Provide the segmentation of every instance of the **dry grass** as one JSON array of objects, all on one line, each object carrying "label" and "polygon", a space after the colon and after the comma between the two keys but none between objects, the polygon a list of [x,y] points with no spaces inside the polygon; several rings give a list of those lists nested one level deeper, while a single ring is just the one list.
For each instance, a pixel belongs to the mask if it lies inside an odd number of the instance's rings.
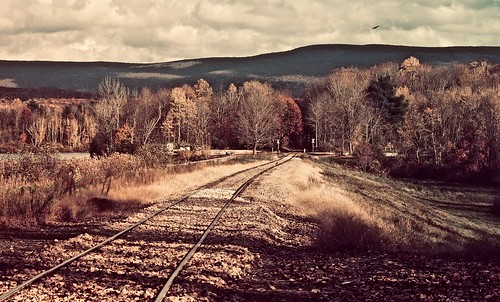
[{"label": "dry grass", "polygon": [[[113,183],[113,188],[106,197],[94,190],[90,190],[78,197],[68,197],[57,204],[54,219],[61,220],[65,218],[71,220],[78,220],[101,215],[119,215],[151,205],[166,198],[177,198],[200,186],[214,181],[222,177],[261,163],[258,161],[242,164],[237,161],[210,161],[198,163],[192,163],[181,165],[171,165],[163,169],[153,169],[137,172],[133,175],[116,179]],[[96,201],[103,206],[95,208]],[[58,215],[66,212],[66,217]]]},{"label": "dry grass", "polygon": [[[323,170],[324,180],[337,190],[342,190],[342,196],[349,199],[355,206],[348,204],[342,207],[342,214],[338,210],[331,213],[318,216],[324,225],[323,230],[326,234],[335,233],[338,227],[330,227],[332,221],[337,221],[339,216],[344,216],[340,225],[350,223],[353,230],[359,230],[360,221],[365,226],[365,236],[353,235],[354,246],[373,247],[372,243],[381,242],[384,248],[395,251],[417,251],[428,254],[448,254],[468,256],[480,256],[497,253],[500,249],[500,220],[490,212],[494,197],[499,192],[493,188],[432,182],[416,182],[393,180],[364,173],[348,170],[324,161],[318,164]],[[332,203],[340,204],[342,199],[331,197]],[[359,214],[352,218],[352,210],[356,208]],[[376,236],[367,241],[366,236]],[[330,213],[327,208],[324,213]]]},{"label": "dry grass", "polygon": [[289,180],[280,184],[275,193],[276,202],[284,202],[294,209],[293,211],[302,217],[311,218],[317,222],[319,226],[317,237],[317,242],[321,247],[333,250],[359,249],[364,248],[375,248],[392,244],[396,230],[389,224],[375,217],[352,198],[348,192],[331,182],[323,176],[322,169],[303,160],[295,160],[294,164],[289,166],[289,170],[283,171],[284,175],[274,175],[279,178]]},{"label": "dry grass", "polygon": [[297,159],[294,163],[274,172],[270,179],[278,179],[287,180],[278,184],[264,180],[261,185],[265,187],[257,198],[268,201],[270,206],[275,205],[274,211],[280,211],[280,207],[288,207],[288,211],[306,219],[311,219],[317,222],[316,242],[319,247],[332,251],[347,250],[382,250],[392,252],[417,252],[425,254],[445,254],[478,257],[494,254],[500,252],[500,219],[491,213],[491,208],[496,192],[494,188],[455,185],[442,183],[420,183],[394,180],[365,173],[350,170],[329,162],[320,160],[311,161]]},{"label": "dry grass", "polygon": [[52,221],[74,221],[102,215],[120,215],[148,205],[165,196],[177,197],[189,190],[246,167],[257,165],[259,161],[237,160],[223,159],[178,165],[168,165],[161,168],[146,168],[138,157],[116,154],[101,160],[91,159],[75,159],[64,161],[58,160],[54,155],[46,154],[44,155],[26,155],[14,160],[0,162],[0,226],[11,227],[34,228],[38,225]]}]

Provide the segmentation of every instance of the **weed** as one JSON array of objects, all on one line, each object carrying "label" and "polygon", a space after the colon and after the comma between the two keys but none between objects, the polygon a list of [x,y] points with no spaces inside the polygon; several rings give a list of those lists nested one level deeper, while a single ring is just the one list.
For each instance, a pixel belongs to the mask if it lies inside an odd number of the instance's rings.
[{"label": "weed", "polygon": [[[222,172],[211,171],[210,175],[205,174],[197,179],[186,177],[185,181],[175,184],[172,180],[173,175],[181,175],[224,163],[238,165],[237,161],[224,159],[177,165],[167,164],[171,160],[160,161],[161,155],[146,162],[144,154],[139,156],[116,154],[100,159],[82,159],[60,160],[52,154],[27,154],[20,157],[0,162],[0,225],[11,227],[21,227],[32,228],[52,220],[75,221],[103,214],[119,213],[139,208],[151,200],[164,194],[177,192],[181,188],[189,187],[212,178]],[[168,179],[168,183],[154,184]]]},{"label": "weed", "polygon": [[335,211],[326,211],[320,214],[318,218],[320,229],[318,236],[318,244],[322,247],[332,251],[380,249],[387,243],[388,239],[384,236],[384,232],[381,228],[371,221],[364,218],[361,214],[340,209]]}]

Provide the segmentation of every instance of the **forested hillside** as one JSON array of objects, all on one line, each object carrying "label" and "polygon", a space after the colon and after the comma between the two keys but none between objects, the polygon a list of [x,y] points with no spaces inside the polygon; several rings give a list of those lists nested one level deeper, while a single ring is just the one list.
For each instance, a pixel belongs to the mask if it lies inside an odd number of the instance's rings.
[{"label": "forested hillside", "polygon": [[500,47],[421,47],[378,45],[353,45],[327,44],[307,46],[288,51],[265,54],[250,57],[204,58],[152,64],[101,62],[82,62],[0,61],[0,86],[23,88],[51,88],[90,92],[95,92],[99,83],[106,77],[117,78],[129,88],[140,90],[145,86],[155,90],[161,88],[171,88],[185,84],[194,85],[201,78],[208,80],[217,92],[232,83],[238,86],[249,80],[258,80],[272,84],[274,88],[287,91],[294,97],[300,97],[304,88],[310,86],[318,79],[326,76],[334,69],[344,67],[366,68],[388,62],[401,62],[410,56],[417,57],[421,62],[434,67],[485,60],[493,64],[500,64]]},{"label": "forested hillside", "polygon": [[[46,97],[24,100],[4,96],[0,104],[0,147],[5,153],[49,148],[65,151],[87,151],[90,147],[95,154],[108,154],[112,152],[133,153],[151,144],[172,144],[176,147],[189,146],[197,149],[222,148],[277,149],[277,147],[326,151],[357,156],[359,168],[381,173],[393,173],[404,176],[428,176],[456,179],[490,175],[500,167],[500,69],[497,65],[484,61],[438,66],[423,64],[414,56],[397,63],[386,63],[364,68],[339,68],[304,89],[300,98],[293,98],[287,90],[281,90],[271,83],[253,80],[214,89],[209,81],[200,78],[194,85],[185,84],[170,88],[134,90],[125,85],[119,78],[106,77],[99,85],[96,93],[83,98]],[[384,151],[398,155],[388,166]]]}]

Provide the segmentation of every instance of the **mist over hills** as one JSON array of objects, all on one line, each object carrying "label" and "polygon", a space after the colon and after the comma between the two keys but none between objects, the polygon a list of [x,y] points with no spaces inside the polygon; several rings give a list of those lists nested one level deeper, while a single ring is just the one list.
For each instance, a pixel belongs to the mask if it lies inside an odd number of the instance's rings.
[{"label": "mist over hills", "polygon": [[[248,80],[254,79],[269,82],[278,89],[287,90],[296,95],[301,93],[302,89],[312,84],[318,79],[327,75],[335,68],[353,66],[363,68],[387,62],[401,62],[411,55],[419,59],[421,63],[437,66],[458,63],[466,63],[479,60],[486,60],[493,64],[500,64],[500,47],[421,47],[378,45],[353,45],[327,44],[306,46],[288,51],[264,54],[248,57],[226,57],[191,59],[161,63],[151,63],[77,62],[17,61],[0,61],[0,87],[42,90],[37,88],[50,88],[56,90],[66,90],[87,93],[95,92],[98,85],[105,76],[117,77],[129,87],[139,89],[146,86],[155,89],[162,87],[172,87],[184,84],[194,84],[199,78],[204,78],[213,86],[214,90],[225,89],[231,83],[240,84]],[[12,92],[17,89],[8,89]]]}]

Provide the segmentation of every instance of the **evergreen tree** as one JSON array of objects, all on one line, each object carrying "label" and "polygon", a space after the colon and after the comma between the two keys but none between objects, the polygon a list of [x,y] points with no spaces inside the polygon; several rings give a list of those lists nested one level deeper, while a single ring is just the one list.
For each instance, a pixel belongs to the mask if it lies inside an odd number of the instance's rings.
[{"label": "evergreen tree", "polygon": [[395,89],[389,76],[382,76],[375,80],[371,81],[367,90],[367,96],[372,106],[380,110],[385,121],[393,125],[400,125],[404,119],[409,106],[408,102],[403,95],[397,96],[395,94]]}]

